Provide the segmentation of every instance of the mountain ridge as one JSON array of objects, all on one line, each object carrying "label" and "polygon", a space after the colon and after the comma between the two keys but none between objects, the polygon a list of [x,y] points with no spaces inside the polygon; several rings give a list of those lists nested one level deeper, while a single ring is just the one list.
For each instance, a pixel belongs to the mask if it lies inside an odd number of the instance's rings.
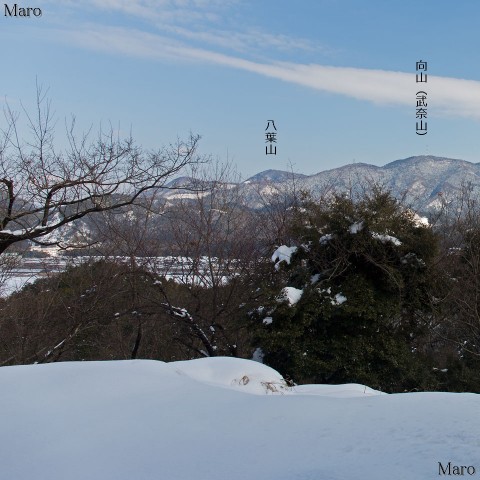
[{"label": "mountain ridge", "polygon": [[[272,188],[280,189],[282,185],[294,180],[297,188],[302,188],[319,195],[334,191],[339,193],[356,190],[361,191],[364,186],[376,184],[382,186],[391,192],[393,196],[404,199],[413,207],[420,211],[427,212],[432,209],[438,209],[449,199],[455,198],[460,192],[464,185],[468,184],[473,192],[480,195],[480,163],[475,163],[460,159],[431,155],[417,155],[389,162],[382,166],[365,163],[353,163],[318,172],[310,175],[271,169],[260,172],[240,184],[241,188],[248,189],[252,193],[256,187],[258,191],[267,192]],[[253,199],[254,195],[248,195]],[[438,196],[442,196],[441,202]],[[252,204],[253,209],[257,207]]]},{"label": "mountain ridge", "polygon": [[[420,214],[427,215],[447,206],[453,208],[466,184],[473,195],[480,195],[480,164],[458,159],[429,155],[419,155],[393,161],[381,166],[364,163],[353,163],[309,175],[287,171],[269,169],[254,175],[244,181],[223,183],[227,189],[236,188],[245,201],[244,207],[254,210],[265,208],[266,202],[271,194],[290,195],[292,191],[306,190],[311,192],[314,198],[330,196],[334,193],[345,193],[362,194],[365,189],[377,184],[385,188],[396,198],[401,199]],[[190,177],[184,176],[173,179],[157,190],[158,196],[155,201],[164,210],[176,205],[180,201],[191,201],[193,207],[198,198],[208,197],[209,185],[215,185],[214,181],[205,180],[198,183]],[[88,217],[73,225],[66,225],[52,235],[53,240],[67,242],[81,231],[89,234],[96,225]],[[125,208],[123,214],[129,222],[133,214],[129,208]],[[192,187],[197,191],[188,191]]]}]

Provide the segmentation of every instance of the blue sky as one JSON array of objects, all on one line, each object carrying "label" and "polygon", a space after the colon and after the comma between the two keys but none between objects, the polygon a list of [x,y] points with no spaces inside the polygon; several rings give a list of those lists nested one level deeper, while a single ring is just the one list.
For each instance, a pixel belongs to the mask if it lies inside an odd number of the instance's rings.
[{"label": "blue sky", "polygon": [[[480,63],[476,55],[479,50],[480,1],[472,0],[395,0],[261,0],[84,0],[37,0],[29,6],[42,8],[41,18],[11,18],[0,15],[0,36],[2,47],[1,102],[17,110],[23,105],[30,112],[34,104],[36,79],[49,89],[60,135],[66,118],[74,114],[81,130],[110,123],[127,135],[131,129],[139,145],[154,149],[195,132],[202,136],[200,152],[222,161],[231,160],[245,178],[264,169],[287,169],[310,174],[356,161],[380,165],[408,156],[430,154],[480,162]],[[416,92],[421,89],[428,93],[428,134],[416,135]],[[274,119],[277,130],[277,155],[265,155],[265,130],[268,119]],[[428,81],[420,87],[415,81],[416,61],[428,61]]]}]

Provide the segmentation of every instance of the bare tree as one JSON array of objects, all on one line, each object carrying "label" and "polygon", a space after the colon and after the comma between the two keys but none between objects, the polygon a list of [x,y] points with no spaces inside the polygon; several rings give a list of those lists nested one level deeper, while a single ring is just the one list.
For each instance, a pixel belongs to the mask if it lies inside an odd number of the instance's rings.
[{"label": "bare tree", "polygon": [[[171,235],[163,240],[168,244],[169,257],[151,259],[156,262],[149,269],[163,279],[156,284],[161,295],[156,300],[156,307],[161,308],[172,318],[172,322],[178,327],[178,332],[174,339],[185,346],[192,354],[210,356],[220,355],[243,356],[251,355],[248,326],[244,319],[246,306],[258,286],[257,276],[262,258],[261,244],[257,241],[258,223],[257,215],[248,208],[236,174],[228,164],[216,164],[212,170],[201,173],[193,182],[195,193],[177,196],[175,203],[165,213],[166,229]],[[164,277],[173,279],[184,288],[169,291],[164,287]]]},{"label": "bare tree", "polygon": [[192,135],[185,141],[178,140],[175,144],[157,151],[144,151],[135,144],[131,136],[121,141],[112,128],[106,132],[101,130],[93,141],[90,132],[79,137],[75,132],[75,118],[67,128],[68,147],[63,151],[57,151],[54,142],[54,124],[50,101],[46,97],[46,91],[37,85],[35,115],[30,115],[23,107],[23,113],[29,133],[29,139],[23,138],[19,121],[21,116],[8,106],[4,109],[5,125],[0,131],[0,255],[11,245],[24,240],[30,240],[39,244],[52,244],[47,235],[63,226],[94,212],[103,212],[139,202],[149,190],[166,188],[166,182],[187,166],[200,162],[195,152],[200,137]]},{"label": "bare tree", "polygon": [[442,241],[442,254],[439,259],[439,267],[443,274],[443,282],[442,296],[436,295],[439,299],[437,308],[443,321],[442,338],[453,345],[455,351],[462,355],[469,355],[480,358],[480,230],[480,199],[478,195],[470,184],[463,184],[458,196],[449,202],[444,204],[442,212],[438,215],[436,228]]}]

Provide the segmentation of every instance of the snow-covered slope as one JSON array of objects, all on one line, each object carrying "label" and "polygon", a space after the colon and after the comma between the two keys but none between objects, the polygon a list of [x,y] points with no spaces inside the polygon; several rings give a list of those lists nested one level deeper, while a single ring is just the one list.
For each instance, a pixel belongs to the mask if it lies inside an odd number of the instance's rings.
[{"label": "snow-covered slope", "polygon": [[279,183],[283,182],[290,181],[294,178],[297,179],[306,177],[306,175],[298,173],[294,173],[287,171],[269,169],[256,174],[248,179],[243,183],[253,183],[272,182]]},{"label": "snow-covered slope", "polygon": [[289,390],[278,373],[262,364],[244,360],[216,358],[166,364],[154,361],[64,363],[0,368],[0,478],[12,480],[255,480],[385,480],[424,480],[438,478],[439,464],[473,466],[480,476],[480,397],[472,394],[414,393],[395,395],[381,395],[362,386],[304,386]]},{"label": "snow-covered slope", "polygon": [[[362,191],[361,185],[381,185],[391,191],[395,197],[401,198],[406,194],[406,201],[422,211],[438,208],[442,205],[442,201],[447,203],[461,191],[463,185],[470,184],[476,194],[480,193],[480,164],[462,160],[426,155],[428,156],[416,156],[391,162],[382,167],[361,163],[347,165],[318,173],[302,179],[298,182],[300,186],[320,194],[328,192],[333,188],[338,191],[349,191],[350,189]],[[439,193],[444,197],[439,199]]]},{"label": "snow-covered slope", "polygon": [[[390,191],[396,198],[403,198],[406,194],[406,201],[421,211],[441,208],[442,204],[451,202],[459,194],[464,185],[470,185],[476,194],[480,194],[480,163],[473,163],[459,159],[454,159],[429,155],[421,155],[394,161],[381,167],[364,163],[355,163],[328,170],[324,170],[312,175],[307,175],[275,170],[268,170],[254,175],[240,185],[246,196],[249,206],[253,208],[261,208],[262,204],[258,197],[258,192],[264,196],[280,191],[285,193],[285,188],[295,178],[297,191],[304,189],[311,191],[316,195],[327,195],[335,192],[362,192],[367,185],[381,185]],[[321,161],[318,166],[321,170]]]}]

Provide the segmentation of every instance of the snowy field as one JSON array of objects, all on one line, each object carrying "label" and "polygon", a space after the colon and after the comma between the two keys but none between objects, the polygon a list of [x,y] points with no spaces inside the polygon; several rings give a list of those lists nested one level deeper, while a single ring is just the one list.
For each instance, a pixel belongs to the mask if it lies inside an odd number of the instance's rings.
[{"label": "snowy field", "polygon": [[348,480],[426,480],[439,478],[439,461],[445,469],[464,465],[475,469],[473,476],[464,471],[464,476],[480,479],[480,396],[473,394],[420,393],[385,395],[360,385],[326,386],[316,385],[288,388],[278,373],[260,363],[232,358],[209,358],[182,362],[165,363],[156,361],[75,362],[0,368],[0,479],[5,480]]},{"label": "snowy field", "polygon": [[[31,258],[21,259],[16,267],[12,271],[5,274],[0,283],[0,297],[6,297],[21,289],[26,285],[40,278],[63,271],[70,265],[79,265],[85,262],[103,260],[107,257],[68,257],[56,255],[49,258]],[[151,271],[182,283],[196,283],[207,287],[211,286],[211,280],[209,272],[210,261],[216,265],[216,258],[200,257],[196,270],[192,270],[194,262],[191,258],[175,256],[165,256],[161,257],[136,257],[137,264],[143,266]],[[131,262],[130,257],[111,257],[110,260],[127,263]],[[221,274],[222,269],[217,267],[220,272],[219,277],[222,282],[227,282],[227,277]]]},{"label": "snowy field", "polygon": [[10,271],[4,273],[0,287],[0,296],[5,297],[21,289],[26,285],[33,282],[39,278],[58,272],[65,270],[69,260],[61,257],[54,257],[52,258],[27,258],[19,260],[16,266]]}]

